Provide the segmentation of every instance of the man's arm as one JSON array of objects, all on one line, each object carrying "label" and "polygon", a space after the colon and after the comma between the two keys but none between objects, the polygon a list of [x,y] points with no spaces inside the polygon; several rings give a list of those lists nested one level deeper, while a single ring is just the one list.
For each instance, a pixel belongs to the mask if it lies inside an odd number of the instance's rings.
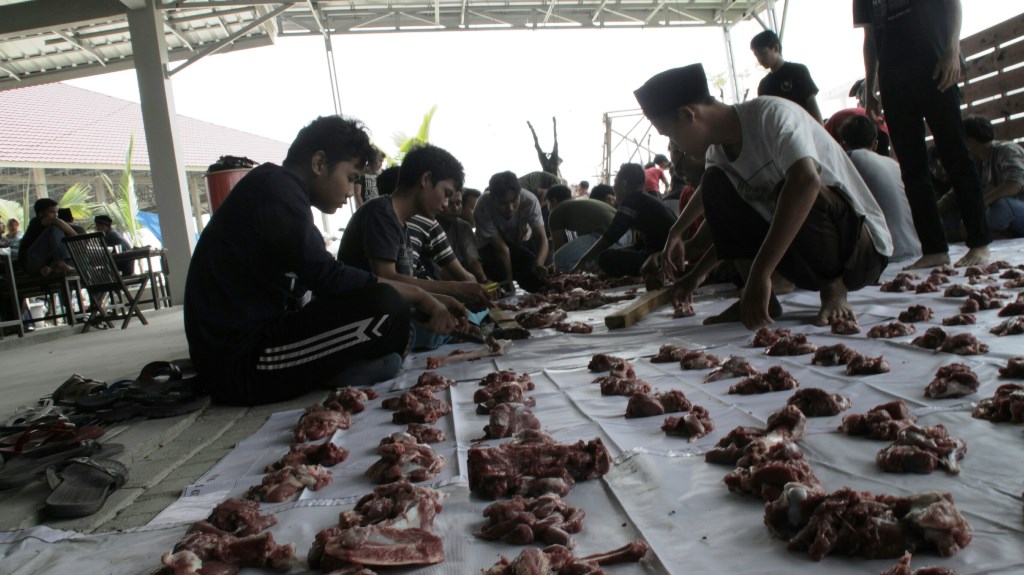
[{"label": "man's arm", "polygon": [[881,113],[881,106],[877,96],[877,79],[878,63],[877,48],[874,29],[869,25],[864,25],[864,33],[863,54],[865,69],[865,107],[868,114],[872,119],[876,119],[880,117]]},{"label": "man's arm", "polygon": [[56,217],[51,218],[47,217],[42,219],[40,223],[44,226],[56,226],[68,236],[75,236],[79,234],[66,222]]},{"label": "man's arm", "polygon": [[451,311],[437,299],[418,287],[403,282],[380,278],[381,282],[389,285],[396,289],[401,297],[416,309],[419,317],[414,318],[414,322],[432,332],[442,334],[447,334],[452,332],[456,326],[456,320]]},{"label": "man's arm", "polygon": [[535,266],[545,267],[549,248],[546,231],[543,225],[538,226],[531,226],[531,231],[534,239],[537,255],[535,262]]},{"label": "man's arm", "polygon": [[487,307],[490,301],[487,291],[479,284],[474,281],[449,281],[427,280],[405,275],[398,273],[394,261],[378,259],[370,259],[371,272],[377,275],[381,279],[415,286],[429,293],[440,294],[450,296],[477,310]]},{"label": "man's arm", "polygon": [[499,233],[483,241],[490,242],[493,247],[500,263],[505,271],[506,284],[511,291],[514,287],[513,283],[514,279],[509,247]]},{"label": "man's arm", "polygon": [[960,0],[948,0],[946,9],[948,33],[944,50],[933,72],[932,78],[937,81],[937,88],[941,93],[963,80],[963,71],[960,64],[960,35],[962,20],[962,8]]},{"label": "man's arm", "polygon": [[807,98],[805,107],[807,110],[815,119],[819,124],[824,124],[821,112],[816,99],[816,95],[812,94]]},{"label": "man's arm", "polygon": [[702,195],[702,187],[698,186],[691,198],[684,207],[676,221],[670,229],[663,251],[662,263],[669,275],[674,278],[685,269],[685,247],[684,236],[686,232],[695,221],[704,214]]},{"label": "man's arm", "polygon": [[771,322],[768,309],[771,292],[771,276],[804,223],[818,196],[821,184],[815,161],[808,156],[792,164],[786,171],[785,180],[768,232],[753,261],[741,301],[741,311],[744,325],[764,325]]},{"label": "man's arm", "polygon": [[465,269],[461,264],[458,259],[454,259],[443,266],[443,270],[456,281],[467,282],[477,282],[476,278]]},{"label": "man's arm", "polygon": [[612,245],[603,235],[580,259],[571,272],[577,272],[583,269],[587,263],[596,257]]},{"label": "man's arm", "polygon": [[1024,187],[1020,182],[1010,181],[1006,181],[985,194],[984,200],[986,205],[987,206],[999,199],[1006,197],[1015,197],[1019,195]]}]

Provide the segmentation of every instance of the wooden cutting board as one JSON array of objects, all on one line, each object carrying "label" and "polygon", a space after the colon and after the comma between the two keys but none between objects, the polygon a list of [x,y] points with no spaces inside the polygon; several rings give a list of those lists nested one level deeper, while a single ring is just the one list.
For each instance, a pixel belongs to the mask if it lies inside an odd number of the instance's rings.
[{"label": "wooden cutting board", "polygon": [[605,317],[606,327],[611,330],[629,327],[653,311],[671,302],[671,286],[646,293],[621,310]]}]

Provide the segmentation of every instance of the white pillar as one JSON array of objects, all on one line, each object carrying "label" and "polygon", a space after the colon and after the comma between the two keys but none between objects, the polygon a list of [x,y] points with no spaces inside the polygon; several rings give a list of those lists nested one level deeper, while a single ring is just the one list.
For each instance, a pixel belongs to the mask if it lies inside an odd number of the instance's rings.
[{"label": "white pillar", "polygon": [[167,59],[163,19],[153,0],[146,0],[146,8],[127,11],[131,38],[156,202],[159,212],[163,244],[168,253],[170,290],[174,301],[183,302],[186,275],[195,243],[196,226],[194,222],[185,171],[178,148],[179,136],[171,82],[164,73]]}]

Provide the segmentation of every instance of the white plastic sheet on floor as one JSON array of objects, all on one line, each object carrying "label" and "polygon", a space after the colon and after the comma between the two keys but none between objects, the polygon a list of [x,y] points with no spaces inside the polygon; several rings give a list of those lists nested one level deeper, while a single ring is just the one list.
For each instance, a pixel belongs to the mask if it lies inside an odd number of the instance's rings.
[{"label": "white plastic sheet on floor", "polygon": [[[971,406],[1003,384],[996,371],[1011,357],[1024,354],[1024,336],[995,337],[987,331],[1002,320],[994,310],[977,313],[978,325],[945,328],[949,333],[971,332],[991,347],[989,354],[964,357],[924,350],[908,345],[913,336],[877,341],[863,336],[870,326],[891,321],[911,304],[924,304],[934,310],[934,319],[916,324],[918,334],[956,312],[964,299],[932,294],[883,293],[872,286],[850,295],[863,333],[840,337],[810,323],[818,306],[817,293],[798,292],[781,297],[786,313],[773,327],[790,327],[820,346],[842,342],[868,356],[885,355],[893,371],[877,376],[847,376],[843,367],[811,366],[809,356],[773,358],[748,345],[752,334],[737,325],[701,326],[701,320],[732,303],[722,295],[701,296],[696,302],[697,317],[673,321],[666,306],[631,328],[608,333],[602,317],[628,303],[569,315],[596,326],[593,335],[567,335],[536,329],[532,339],[516,343],[506,356],[444,367],[437,372],[461,382],[446,395],[455,412],[437,422],[450,439],[433,447],[448,460],[433,484],[448,496],[434,530],[445,540],[446,563],[414,571],[418,573],[470,574],[492,565],[499,554],[514,556],[520,547],[481,541],[471,535],[482,523],[482,510],[489,502],[468,494],[465,456],[488,420],[475,412],[472,397],[478,379],[497,368],[529,372],[536,384],[534,411],[546,430],[562,442],[601,437],[616,462],[605,478],[578,484],[565,500],[587,512],[583,531],[574,537],[580,555],[610,549],[640,537],[654,548],[645,564],[610,567],[609,573],[879,573],[895,561],[830,556],[818,564],[771,537],[763,524],[763,506],[757,499],[728,492],[721,479],[731,468],[704,463],[703,453],[738,424],[763,426],[767,415],[784,404],[791,391],[739,397],[726,392],[736,379],[702,384],[706,371],[680,371],[677,364],[651,364],[648,359],[661,344],[672,342],[706,349],[720,356],[742,355],[760,369],[782,364],[805,388],[818,387],[850,397],[854,406],[844,414],[859,413],[896,398],[908,403],[924,425],[944,424],[951,434],[966,440],[967,452],[959,476],[938,471],[929,475],[885,474],[877,469],[874,456],[886,443],[844,436],[836,431],[843,415],[809,420],[807,436],[799,442],[826,489],[852,488],[881,494],[906,495],[931,490],[948,491],[973,527],[974,542],[951,558],[925,553],[915,556],[913,566],[942,565],[963,574],[1024,573],[1022,498],[1024,475],[1022,425],[990,423],[970,417]],[[126,533],[69,537],[57,543],[43,543],[64,536],[52,533],[23,538],[0,563],[2,573],[147,573],[158,565],[159,557],[184,533],[185,523],[206,517],[215,504],[260,482],[263,467],[285,453],[300,410],[275,414],[255,435],[240,444],[146,528]],[[335,523],[337,515],[374,487],[361,473],[375,461],[379,438],[405,428],[394,424],[377,399],[353,419],[352,429],[336,433],[332,441],[351,450],[349,459],[333,468],[333,484],[317,492],[305,491],[297,502],[263,506],[280,520],[272,530],[279,543],[294,542],[303,559],[317,531]],[[639,376],[658,390],[678,389],[710,411],[715,432],[694,442],[667,436],[659,429],[664,418],[624,419],[626,397],[602,397],[585,365],[598,351],[631,358]],[[956,362],[968,363],[982,381],[978,394],[959,399],[930,400],[922,392],[939,367]],[[386,399],[413,385],[424,370],[426,357],[473,345],[456,345],[411,357],[400,378],[384,386]],[[994,243],[992,258],[1024,264],[1023,241]],[[891,278],[900,268],[892,264],[883,279]]]}]

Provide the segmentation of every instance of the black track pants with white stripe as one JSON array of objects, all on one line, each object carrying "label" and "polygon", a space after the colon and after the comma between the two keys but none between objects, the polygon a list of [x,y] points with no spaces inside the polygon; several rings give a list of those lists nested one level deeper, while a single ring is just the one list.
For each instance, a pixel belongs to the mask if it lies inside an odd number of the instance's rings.
[{"label": "black track pants with white stripe", "polygon": [[330,299],[315,299],[300,310],[287,315],[276,325],[271,327],[256,349],[251,350],[239,365],[231,366],[222,379],[209,382],[210,391],[217,402],[236,405],[258,405],[291,399],[311,390],[323,387],[341,371],[357,360],[369,360],[393,353],[405,354],[410,338],[410,307],[391,286],[379,283]]}]

